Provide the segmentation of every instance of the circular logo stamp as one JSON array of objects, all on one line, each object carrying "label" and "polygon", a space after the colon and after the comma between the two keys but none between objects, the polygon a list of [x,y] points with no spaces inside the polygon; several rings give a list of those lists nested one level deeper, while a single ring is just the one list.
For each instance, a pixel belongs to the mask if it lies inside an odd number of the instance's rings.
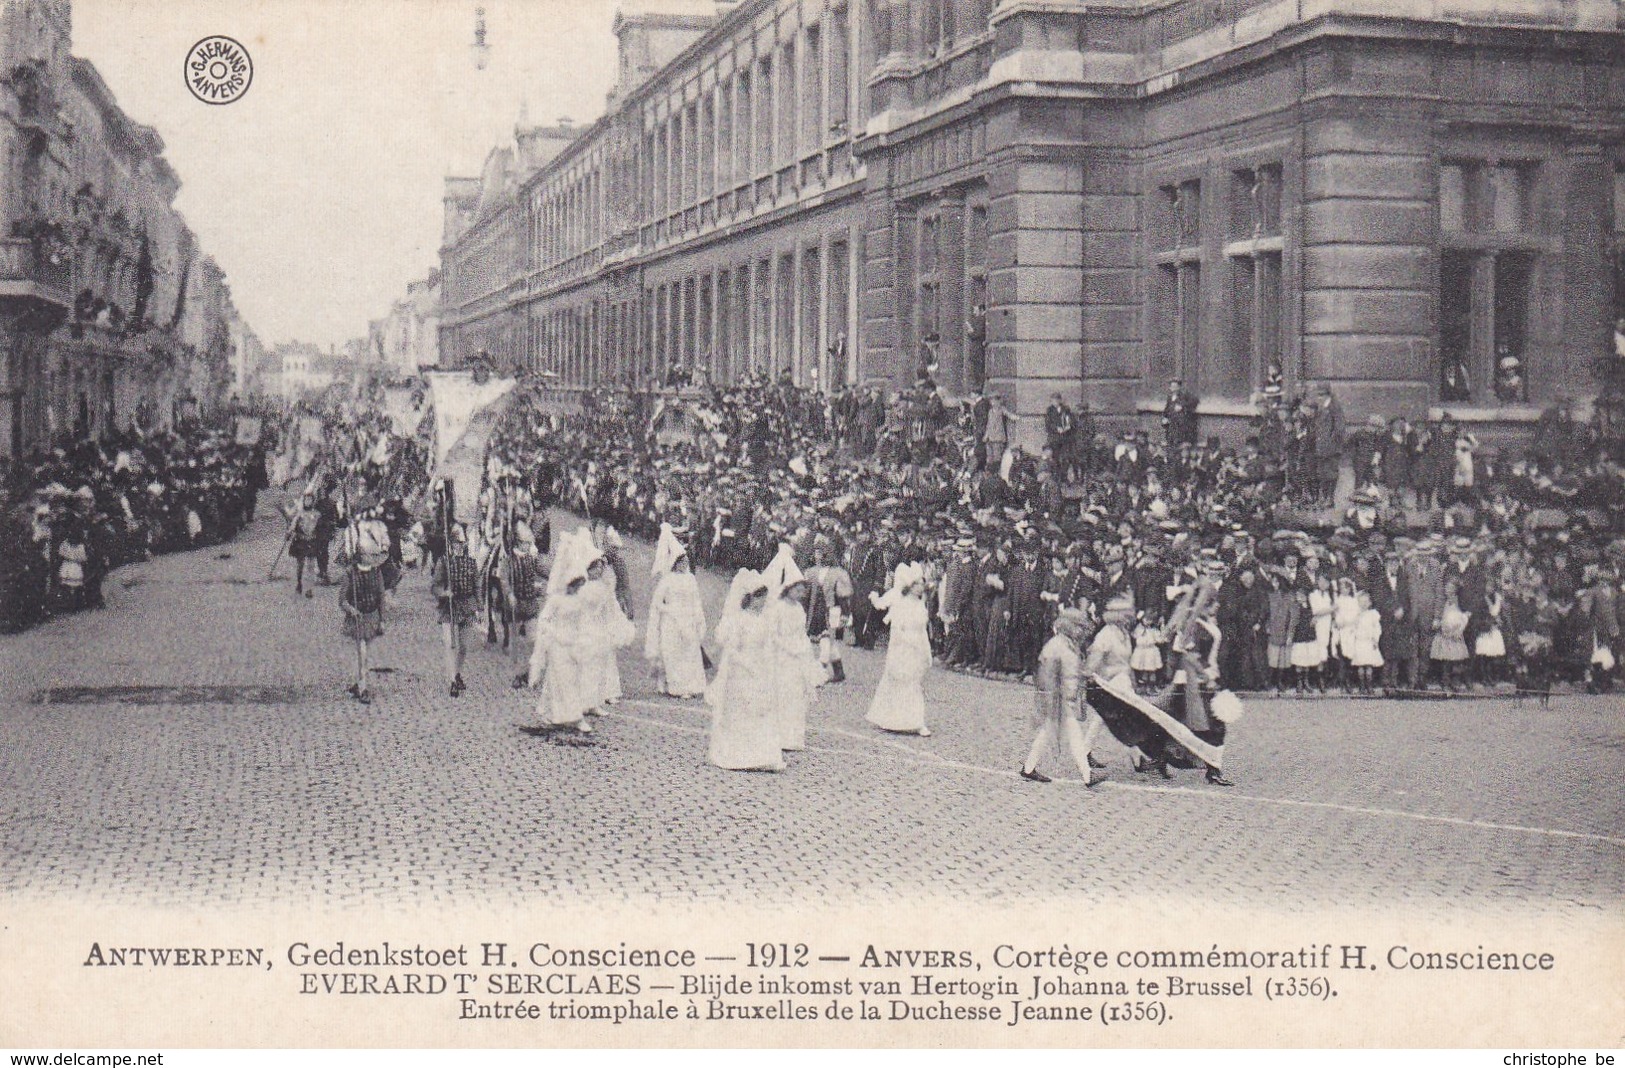
[{"label": "circular logo stamp", "polygon": [[253,75],[252,61],[246,49],[234,39],[219,34],[201,39],[188,52],[185,63],[184,74],[188,88],[197,99],[211,105],[229,104],[243,96],[250,86]]}]

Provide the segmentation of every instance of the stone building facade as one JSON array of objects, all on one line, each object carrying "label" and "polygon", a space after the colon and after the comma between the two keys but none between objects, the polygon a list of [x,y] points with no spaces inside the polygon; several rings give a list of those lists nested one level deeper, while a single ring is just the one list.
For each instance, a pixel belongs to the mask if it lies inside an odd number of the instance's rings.
[{"label": "stone building facade", "polygon": [[[500,362],[554,371],[568,384],[656,381],[678,363],[726,381],[752,369],[824,386],[875,379],[902,385],[927,363],[952,393],[987,387],[1006,395],[1031,442],[1052,393],[1122,419],[1158,410],[1169,379],[1181,378],[1198,394],[1205,425],[1218,433],[1254,412],[1263,383],[1278,376],[1288,392],[1328,382],[1352,415],[1437,412],[1510,429],[1558,396],[1588,393],[1590,363],[1612,344],[1612,324],[1625,313],[1625,9],[1609,0],[1110,0],[748,0],[727,10],[695,5],[621,11],[622,73],[606,115],[541,164],[498,152],[482,177],[449,186],[443,350],[451,363],[483,348]],[[654,32],[689,43],[658,68],[640,61]]]},{"label": "stone building facade", "polygon": [[127,117],[91,62],[71,55],[71,4],[66,0],[8,0],[0,14],[0,251],[0,455],[18,455],[67,437],[99,435],[137,421],[161,427],[194,402],[206,410],[231,391],[234,305],[222,270],[203,252],[173,203],[180,186],[156,131]]}]

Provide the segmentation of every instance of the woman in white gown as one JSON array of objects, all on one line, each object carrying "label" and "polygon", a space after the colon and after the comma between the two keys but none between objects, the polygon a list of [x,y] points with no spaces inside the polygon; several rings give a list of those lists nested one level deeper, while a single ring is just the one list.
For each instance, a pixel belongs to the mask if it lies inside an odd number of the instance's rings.
[{"label": "woman in white gown", "polygon": [[546,601],[537,621],[528,678],[529,686],[542,685],[536,711],[543,727],[575,726],[583,734],[593,730],[583,715],[598,703],[598,692],[590,668],[599,643],[594,618],[599,613],[590,592],[589,570],[599,561],[596,551],[586,539],[566,534],[558,548],[549,578]]},{"label": "woman in white gown", "polygon": [[883,597],[870,593],[871,604],[885,613],[890,632],[883,674],[867,713],[868,722],[883,730],[929,737],[931,733],[925,722],[923,679],[932,659],[927,628],[928,614],[923,600],[924,574],[918,563],[898,564],[892,586]]},{"label": "woman in white gown", "polygon": [[805,604],[811,587],[795,562],[789,546],[781,543],[778,552],[765,573],[769,588],[768,601],[762,616],[770,634],[771,646],[765,663],[771,673],[782,748],[792,751],[805,749],[807,717],[816,688],[824,681],[824,672],[809,641]]},{"label": "woman in white gown", "polygon": [[706,619],[697,580],[690,570],[688,558],[671,525],[662,523],[652,571],[658,581],[651,597],[644,646],[644,656],[658,665],[663,693],[680,698],[698,697],[705,692],[706,682],[701,646],[706,629]]},{"label": "woman in white gown", "polygon": [[626,615],[617,596],[616,575],[608,568],[600,551],[594,548],[598,555],[589,572],[586,593],[592,606],[590,624],[597,634],[595,649],[589,668],[592,683],[596,689],[597,699],[589,711],[597,715],[605,715],[608,706],[619,700],[623,694],[617,656],[618,650],[631,644],[636,635],[635,626]]},{"label": "woman in white gown", "polygon": [[736,573],[715,632],[720,651],[718,671],[706,695],[713,710],[707,757],[712,765],[729,770],[779,771],[785,768],[780,742],[779,725],[775,716],[771,673],[760,669],[769,653],[770,639],[762,614],[768,590],[764,577],[748,568]]}]

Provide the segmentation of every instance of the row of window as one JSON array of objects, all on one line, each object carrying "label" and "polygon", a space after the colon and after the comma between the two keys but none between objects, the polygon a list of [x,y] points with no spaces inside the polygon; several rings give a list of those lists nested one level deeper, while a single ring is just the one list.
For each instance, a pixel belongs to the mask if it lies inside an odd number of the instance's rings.
[{"label": "row of window", "polygon": [[530,322],[526,353],[532,366],[553,369],[568,385],[594,385],[631,379],[636,384],[664,381],[672,369],[680,368],[714,382],[734,382],[748,375],[778,377],[786,372],[799,384],[831,388],[856,379],[855,355],[847,342],[853,330],[851,293],[852,261],[850,241],[841,235],[826,242],[645,289],[641,302],[597,300],[585,306],[551,312]]},{"label": "row of window", "polygon": [[[1218,264],[1211,263],[1203,242],[1202,181],[1196,178],[1161,186],[1151,208],[1150,373],[1156,379],[1182,377],[1208,395],[1244,396],[1283,373],[1285,360],[1281,167],[1274,163],[1233,171],[1223,205],[1225,246]],[[1535,340],[1531,323],[1546,268],[1561,246],[1540,200],[1546,191],[1539,160],[1450,159],[1440,165],[1435,386],[1441,402],[1516,405],[1529,402],[1529,354]],[[1613,172],[1611,261],[1616,319],[1625,319],[1625,166]],[[1217,284],[1228,297],[1228,316],[1220,338],[1204,337],[1204,286]]]}]

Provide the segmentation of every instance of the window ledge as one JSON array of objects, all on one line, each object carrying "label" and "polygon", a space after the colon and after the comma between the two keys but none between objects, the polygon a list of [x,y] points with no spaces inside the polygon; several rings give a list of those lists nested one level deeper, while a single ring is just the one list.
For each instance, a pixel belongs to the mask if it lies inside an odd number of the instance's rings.
[{"label": "window ledge", "polygon": [[[1260,414],[1261,409],[1251,401],[1237,398],[1205,397],[1199,399],[1196,409],[1198,415],[1253,418]],[[1168,401],[1165,395],[1153,398],[1140,398],[1136,400],[1136,410],[1142,413],[1162,413]]]}]

